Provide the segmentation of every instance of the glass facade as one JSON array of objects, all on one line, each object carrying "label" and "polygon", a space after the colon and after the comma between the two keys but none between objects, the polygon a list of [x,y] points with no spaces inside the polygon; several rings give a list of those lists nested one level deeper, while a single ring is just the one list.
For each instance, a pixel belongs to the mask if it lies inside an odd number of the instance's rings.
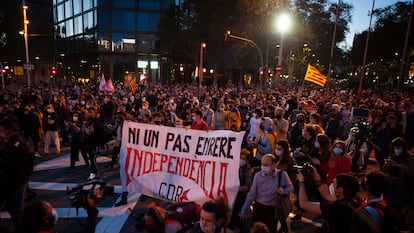
[{"label": "glass facade", "polygon": [[[158,55],[159,51],[157,39],[155,35],[160,18],[163,11],[173,4],[175,4],[175,0],[53,0],[53,5],[55,32],[58,47],[57,54],[64,54],[64,58],[66,63],[72,58],[71,62],[76,63],[79,58],[85,59],[96,67],[98,62],[105,69],[112,64],[116,66],[119,60],[122,64],[122,59],[118,59],[117,56],[128,57],[128,63],[137,64],[138,60],[148,60],[148,65],[153,61],[159,61]],[[139,72],[139,68],[135,66],[133,72]],[[112,67],[108,70],[118,70],[118,67]]]}]

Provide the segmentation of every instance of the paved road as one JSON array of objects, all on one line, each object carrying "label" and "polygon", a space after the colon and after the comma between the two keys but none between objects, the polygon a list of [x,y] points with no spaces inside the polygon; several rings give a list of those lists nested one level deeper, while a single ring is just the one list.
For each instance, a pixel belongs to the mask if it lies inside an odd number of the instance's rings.
[{"label": "paved road", "polygon": [[[73,187],[80,183],[87,181],[89,170],[84,164],[81,158],[74,173],[66,173],[70,158],[69,154],[63,153],[59,156],[53,156],[40,158],[37,163],[35,172],[29,184],[30,188],[37,193],[36,199],[49,201],[54,207],[58,213],[59,217],[55,230],[61,233],[74,233],[82,231],[82,225],[85,220],[86,214],[85,210],[81,208],[79,211],[72,207],[66,191],[67,186]],[[121,191],[121,186],[118,169],[107,169],[106,166],[110,161],[110,157],[104,155],[97,158],[99,172],[105,180],[114,185],[115,189],[115,195],[106,198],[98,204],[99,214],[99,220],[96,230],[97,233],[119,233],[140,232],[134,227],[136,222],[128,213],[128,208],[131,208],[133,213],[137,215],[145,210],[145,206],[152,200],[156,201],[161,206],[166,205],[164,201],[147,198],[140,200],[140,193],[130,194],[128,198],[128,205],[114,208],[114,204],[119,200]],[[310,232],[314,232],[317,228],[310,224],[300,222],[295,224],[291,232],[299,232],[303,233]],[[7,212],[2,212],[1,215],[3,226],[12,227],[10,217]],[[375,169],[376,165],[373,162],[369,169]],[[306,215],[311,219],[315,216]],[[228,232],[233,233],[230,229]]]}]

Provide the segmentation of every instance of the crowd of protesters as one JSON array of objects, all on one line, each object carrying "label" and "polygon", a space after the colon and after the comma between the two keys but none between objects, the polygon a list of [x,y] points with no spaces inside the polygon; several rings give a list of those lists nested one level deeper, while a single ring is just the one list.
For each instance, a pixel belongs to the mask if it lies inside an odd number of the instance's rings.
[{"label": "crowd of protesters", "polygon": [[[119,82],[112,93],[101,91],[94,84],[79,84],[63,89],[54,88],[49,86],[29,89],[21,88],[15,91],[2,90],[0,101],[0,118],[14,114],[20,125],[20,131],[26,140],[30,141],[37,156],[47,156],[51,153],[50,144],[55,144],[55,154],[61,154],[61,146],[70,146],[71,161],[68,165],[68,172],[74,172],[80,153],[90,172],[90,179],[97,177],[99,173],[95,160],[98,148],[107,142],[107,137],[101,137],[111,131],[109,138],[115,139],[116,145],[110,167],[115,166],[120,147],[122,122],[126,120],[175,127],[183,127],[200,130],[229,130],[246,132],[242,146],[242,167],[247,165],[253,174],[246,174],[246,168],[241,175],[240,197],[233,209],[241,210],[246,197],[253,198],[249,191],[252,181],[252,176],[271,163],[271,168],[286,171],[289,188],[283,191],[299,193],[302,182],[306,183],[306,194],[309,200],[322,201],[335,201],[334,195],[326,197],[318,190],[322,184],[329,186],[337,182],[336,178],[338,174],[347,173],[356,177],[367,169],[370,155],[375,155],[379,170],[383,171],[390,180],[383,197],[386,202],[401,211],[406,208],[412,208],[414,191],[414,158],[412,151],[414,144],[414,97],[406,94],[392,91],[379,92],[368,90],[358,93],[347,90],[332,90],[308,88],[302,89],[249,88],[245,87],[213,88],[205,88],[199,89],[191,85],[177,86],[145,85],[133,90]],[[294,164],[302,166],[308,164],[318,173],[318,178],[301,177],[298,181]],[[241,223],[237,219],[237,213],[232,213],[230,227]],[[41,141],[45,142],[43,152],[39,151],[39,145]],[[297,208],[298,213],[304,210],[299,202]],[[280,232],[286,232],[288,227],[284,226]],[[272,225],[268,228],[274,230],[276,226]]]}]

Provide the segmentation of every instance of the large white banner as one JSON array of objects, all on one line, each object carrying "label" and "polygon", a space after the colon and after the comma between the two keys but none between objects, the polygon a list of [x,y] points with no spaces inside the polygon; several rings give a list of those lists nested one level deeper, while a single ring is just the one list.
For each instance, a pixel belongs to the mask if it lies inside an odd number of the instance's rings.
[{"label": "large white banner", "polygon": [[194,201],[201,204],[208,200],[224,197],[231,206],[235,199],[239,185],[239,165],[241,144],[244,132],[234,132],[226,130],[212,131],[204,131],[137,123],[124,121],[122,135],[122,144],[120,153],[121,177],[123,183],[130,192],[139,192],[152,197],[163,199],[173,202],[186,201]]}]

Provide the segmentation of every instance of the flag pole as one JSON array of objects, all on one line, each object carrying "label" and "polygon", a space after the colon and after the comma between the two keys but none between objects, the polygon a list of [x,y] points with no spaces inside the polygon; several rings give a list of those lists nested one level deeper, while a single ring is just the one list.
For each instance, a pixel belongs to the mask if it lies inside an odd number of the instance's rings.
[{"label": "flag pole", "polygon": [[336,42],[336,35],[338,20],[339,16],[340,0],[338,0],[337,6],[336,9],[335,21],[333,30],[333,34],[332,38],[330,55],[329,62],[327,77],[327,84],[326,86],[328,90],[329,88],[330,80],[331,76],[331,72],[333,64],[333,58]]}]

